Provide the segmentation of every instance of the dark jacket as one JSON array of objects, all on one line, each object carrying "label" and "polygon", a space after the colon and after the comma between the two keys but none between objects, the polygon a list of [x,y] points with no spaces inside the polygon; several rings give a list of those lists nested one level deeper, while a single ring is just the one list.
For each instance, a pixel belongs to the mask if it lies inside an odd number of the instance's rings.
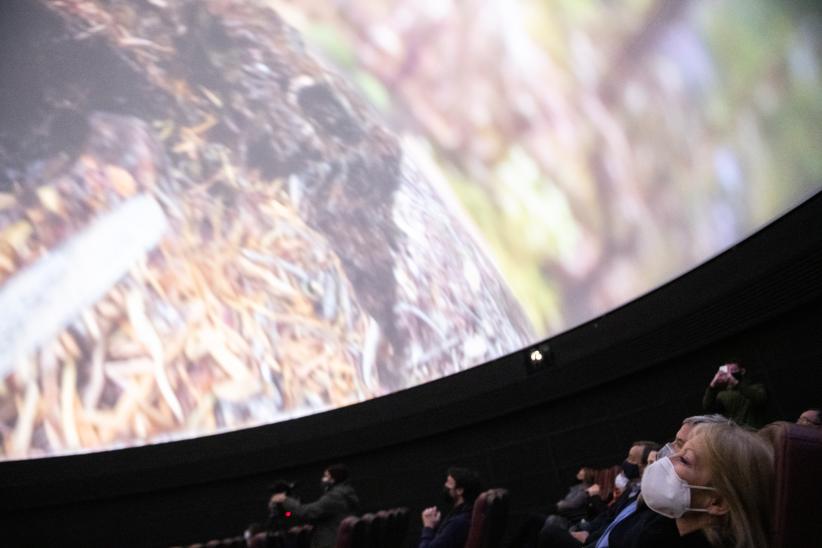
[{"label": "dark jacket", "polygon": [[345,517],[358,513],[359,509],[359,500],[353,488],[347,483],[341,483],[333,486],[318,499],[312,503],[302,504],[297,500],[289,497],[282,503],[284,510],[292,512],[297,521],[302,521],[310,523],[315,527],[312,536],[311,548],[335,548],[337,530],[341,522]]},{"label": "dark jacket", "polygon": [[731,419],[737,424],[748,426],[759,429],[767,422],[765,415],[765,408],[767,401],[767,393],[763,384],[751,382],[745,376],[736,386],[707,387],[703,397],[703,409],[710,413],[719,413]]},{"label": "dark jacket", "polygon": [[638,497],[640,484],[634,481],[611,506],[606,510],[578,530],[587,531],[590,533],[586,543],[595,543],[604,532],[613,520],[630,504]]},{"label": "dark jacket", "polygon": [[578,519],[586,516],[589,496],[587,492],[589,485],[580,483],[571,487],[565,497],[556,503],[557,513],[570,519]]},{"label": "dark jacket", "polygon": [[710,544],[702,531],[696,531],[684,536],[680,536],[675,520],[658,514],[641,503],[636,512],[627,517],[613,528],[608,536],[609,548],[656,548],[660,547],[673,548],[710,548]]},{"label": "dark jacket", "polygon": [[419,544],[419,548],[463,548],[467,540],[470,527],[473,505],[466,503],[456,507],[445,517],[436,530],[428,527],[423,528]]}]

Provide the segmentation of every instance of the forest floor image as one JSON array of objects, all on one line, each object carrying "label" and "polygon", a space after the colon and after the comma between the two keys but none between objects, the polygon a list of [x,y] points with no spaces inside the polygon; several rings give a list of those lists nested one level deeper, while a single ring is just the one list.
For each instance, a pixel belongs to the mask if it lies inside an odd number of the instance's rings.
[{"label": "forest floor image", "polygon": [[18,1],[12,8],[27,24],[16,24],[15,84],[0,141],[0,301],[3,305],[0,416],[5,459],[135,445],[254,425],[359,401],[454,372],[521,348],[534,338],[528,321],[493,263],[437,190],[408,163],[401,146],[343,81],[326,70],[305,51],[298,34],[266,6],[220,0],[196,3],[53,1],[37,4]]}]

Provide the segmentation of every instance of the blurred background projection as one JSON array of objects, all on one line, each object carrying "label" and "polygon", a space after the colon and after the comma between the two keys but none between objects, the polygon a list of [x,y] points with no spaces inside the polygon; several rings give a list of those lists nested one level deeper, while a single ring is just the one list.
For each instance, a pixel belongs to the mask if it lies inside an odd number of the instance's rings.
[{"label": "blurred background projection", "polygon": [[621,306],[726,249],[812,195],[822,186],[822,94],[820,88],[822,26],[813,2],[644,0],[289,1],[189,0],[6,0],[0,22],[0,459],[20,459],[141,445],[264,424],[354,403],[442,377],[513,352]]}]

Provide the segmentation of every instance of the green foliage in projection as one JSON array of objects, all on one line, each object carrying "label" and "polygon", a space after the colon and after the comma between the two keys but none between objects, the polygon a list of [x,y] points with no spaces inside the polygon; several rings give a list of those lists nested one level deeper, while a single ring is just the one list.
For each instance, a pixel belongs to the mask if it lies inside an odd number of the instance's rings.
[{"label": "green foliage in projection", "polygon": [[338,26],[324,23],[312,23],[303,28],[303,38],[316,50],[340,68],[347,70],[352,70],[356,68],[357,64],[355,45],[351,43],[346,33],[342,32]]},{"label": "green foliage in projection", "polygon": [[[407,133],[428,142],[432,158],[472,218],[539,333],[554,333],[623,303],[703,261],[822,188],[822,96],[820,90],[820,9],[811,2],[773,2],[764,0],[688,1],[638,0],[611,1],[529,0],[514,2],[467,0],[463,3],[426,5],[405,1],[352,2],[324,13],[321,0],[308,1],[315,11],[307,38],[347,73],[370,102]],[[374,36],[390,37],[388,48]]]},{"label": "green foliage in projection", "polygon": [[[537,173],[527,157],[520,153],[515,153],[513,158],[502,167],[503,174],[518,190],[504,196],[494,197],[453,171],[449,173],[449,181],[458,197],[471,214],[502,270],[537,330],[544,330],[561,322],[560,305],[555,289],[545,278],[540,268],[540,259],[546,251],[545,247],[546,241],[555,250],[561,245],[569,245],[563,239],[573,232],[574,226],[561,194],[541,184]],[[535,195],[528,192],[538,185],[543,196]]]}]

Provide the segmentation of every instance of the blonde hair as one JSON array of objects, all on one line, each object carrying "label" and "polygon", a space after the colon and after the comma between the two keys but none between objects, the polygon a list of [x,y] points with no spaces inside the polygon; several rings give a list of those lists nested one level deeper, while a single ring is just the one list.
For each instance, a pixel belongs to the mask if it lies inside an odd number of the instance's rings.
[{"label": "blonde hair", "polygon": [[691,437],[701,436],[706,450],[706,457],[711,476],[710,484],[725,501],[729,509],[728,513],[714,520],[714,525],[704,531],[708,539],[713,545],[729,545],[735,548],[759,548],[768,546],[774,486],[774,460],[772,446],[757,433],[732,423],[718,424],[697,424]]}]

